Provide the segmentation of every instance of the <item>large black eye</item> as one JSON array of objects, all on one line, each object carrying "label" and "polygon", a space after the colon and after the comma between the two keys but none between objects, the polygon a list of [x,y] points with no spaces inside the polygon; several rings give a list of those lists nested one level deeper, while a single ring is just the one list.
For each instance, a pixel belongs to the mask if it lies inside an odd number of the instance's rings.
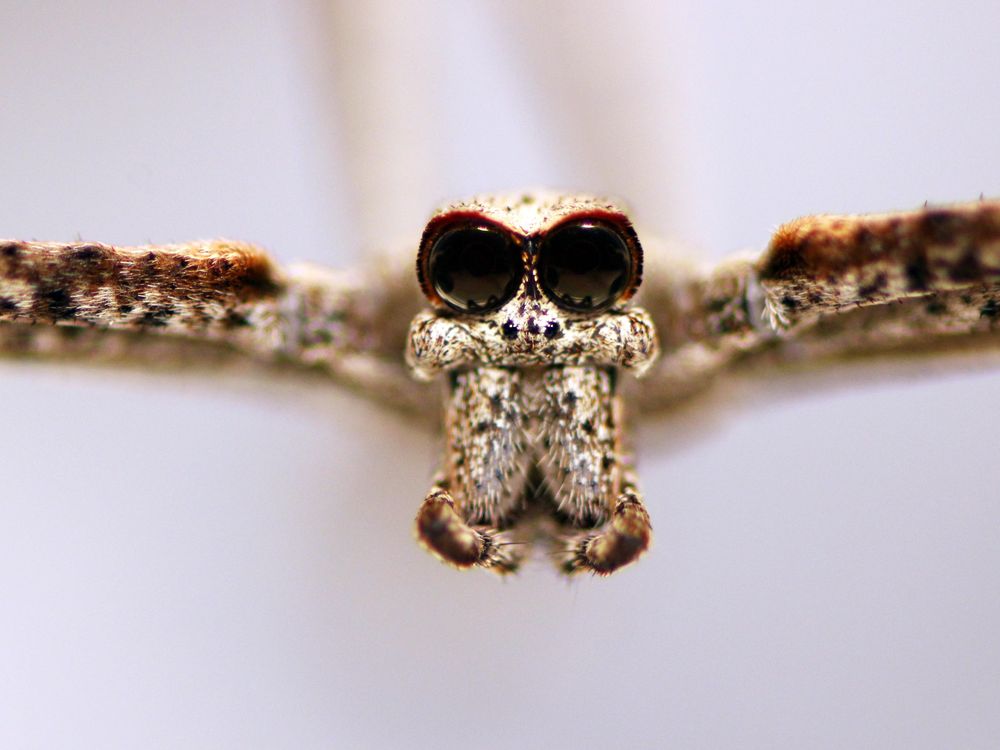
[{"label": "large black eye", "polygon": [[513,297],[521,283],[522,269],[520,250],[508,235],[490,226],[463,226],[446,231],[436,239],[428,257],[427,270],[430,281],[438,295],[449,305],[465,312],[483,312],[496,309]]},{"label": "large black eye", "polygon": [[597,310],[611,306],[621,295],[632,278],[632,255],[624,239],[616,229],[606,224],[585,220],[558,227],[542,241],[539,251],[538,266],[539,280],[544,290],[557,304],[568,309],[583,312]]}]

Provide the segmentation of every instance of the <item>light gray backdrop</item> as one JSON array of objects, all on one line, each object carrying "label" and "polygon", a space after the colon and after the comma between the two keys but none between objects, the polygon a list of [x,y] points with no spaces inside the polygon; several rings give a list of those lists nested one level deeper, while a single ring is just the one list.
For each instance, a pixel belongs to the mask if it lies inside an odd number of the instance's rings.
[{"label": "light gray backdrop", "polygon": [[[438,445],[386,412],[338,391],[227,377],[218,381],[3,361],[0,367],[0,732],[2,747],[552,748],[557,747],[996,747],[1000,737],[1000,517],[997,458],[1000,369],[908,367],[906,377],[795,381],[770,390],[742,386],[715,404],[711,419],[662,422],[639,431],[639,460],[658,539],[642,564],[608,580],[564,581],[539,564],[512,581],[448,570],[415,547],[410,525],[438,457]],[[436,201],[473,192],[542,184],[599,190],[629,197],[644,227],[683,240],[705,259],[764,244],[775,224],[804,213],[885,210],[1000,193],[1000,7],[996,3],[882,2],[624,3],[347,3],[333,7],[262,0],[156,3],[0,2],[0,236],[128,244],[229,236],[261,242],[279,257],[348,265],[398,239],[412,242]]]}]

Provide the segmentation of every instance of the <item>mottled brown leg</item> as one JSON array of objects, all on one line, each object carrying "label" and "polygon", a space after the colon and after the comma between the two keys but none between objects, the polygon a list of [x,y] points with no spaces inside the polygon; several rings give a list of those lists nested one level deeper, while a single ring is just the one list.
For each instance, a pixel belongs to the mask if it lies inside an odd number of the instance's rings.
[{"label": "mottled brown leg", "polygon": [[487,568],[500,574],[513,573],[520,564],[523,552],[515,551],[519,548],[508,540],[506,533],[481,525],[469,525],[461,516],[452,497],[447,490],[440,486],[435,486],[429,493],[418,512],[416,519],[416,531],[418,539],[430,552],[444,562],[460,569],[475,567]]},{"label": "mottled brown leg", "polygon": [[539,466],[553,495],[557,519],[562,519],[556,538],[556,558],[560,569],[567,573],[587,571],[606,576],[637,559],[650,544],[651,534],[648,514],[643,506],[629,458],[622,445],[620,397],[616,395],[613,374],[609,369],[590,366],[568,366],[546,370],[543,381],[544,391],[542,437],[548,455]]},{"label": "mottled brown leg", "polygon": [[629,480],[625,484],[608,521],[596,529],[564,536],[558,561],[563,572],[570,574],[589,572],[599,575],[608,575],[637,560],[649,547],[652,537],[652,527],[641,497],[633,482]]}]

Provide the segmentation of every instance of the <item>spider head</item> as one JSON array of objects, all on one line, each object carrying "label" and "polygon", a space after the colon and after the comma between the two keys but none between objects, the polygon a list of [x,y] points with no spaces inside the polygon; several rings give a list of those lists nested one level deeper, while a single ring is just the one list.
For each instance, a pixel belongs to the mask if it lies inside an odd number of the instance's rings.
[{"label": "spider head", "polygon": [[441,317],[452,318],[475,331],[481,339],[495,339],[495,350],[510,358],[509,365],[559,361],[562,354],[580,348],[573,329],[621,311],[638,290],[642,272],[642,249],[632,224],[619,204],[587,196],[530,193],[470,200],[448,206],[436,212],[425,229],[418,254],[417,273],[424,294]]}]

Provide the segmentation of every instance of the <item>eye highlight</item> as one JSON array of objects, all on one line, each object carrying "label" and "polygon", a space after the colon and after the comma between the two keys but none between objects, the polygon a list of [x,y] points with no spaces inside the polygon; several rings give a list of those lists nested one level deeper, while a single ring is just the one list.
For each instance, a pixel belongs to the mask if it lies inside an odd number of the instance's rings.
[{"label": "eye highlight", "polygon": [[507,234],[490,225],[469,224],[447,229],[434,240],[426,261],[427,277],[435,293],[448,305],[463,312],[487,312],[498,308],[511,299],[519,287],[523,272],[520,249]]},{"label": "eye highlight", "polygon": [[618,228],[598,220],[586,219],[568,223],[558,227],[542,240],[539,249],[537,264],[539,282],[548,296],[561,307],[578,312],[598,311],[613,305],[634,282],[635,271],[631,249]]}]

